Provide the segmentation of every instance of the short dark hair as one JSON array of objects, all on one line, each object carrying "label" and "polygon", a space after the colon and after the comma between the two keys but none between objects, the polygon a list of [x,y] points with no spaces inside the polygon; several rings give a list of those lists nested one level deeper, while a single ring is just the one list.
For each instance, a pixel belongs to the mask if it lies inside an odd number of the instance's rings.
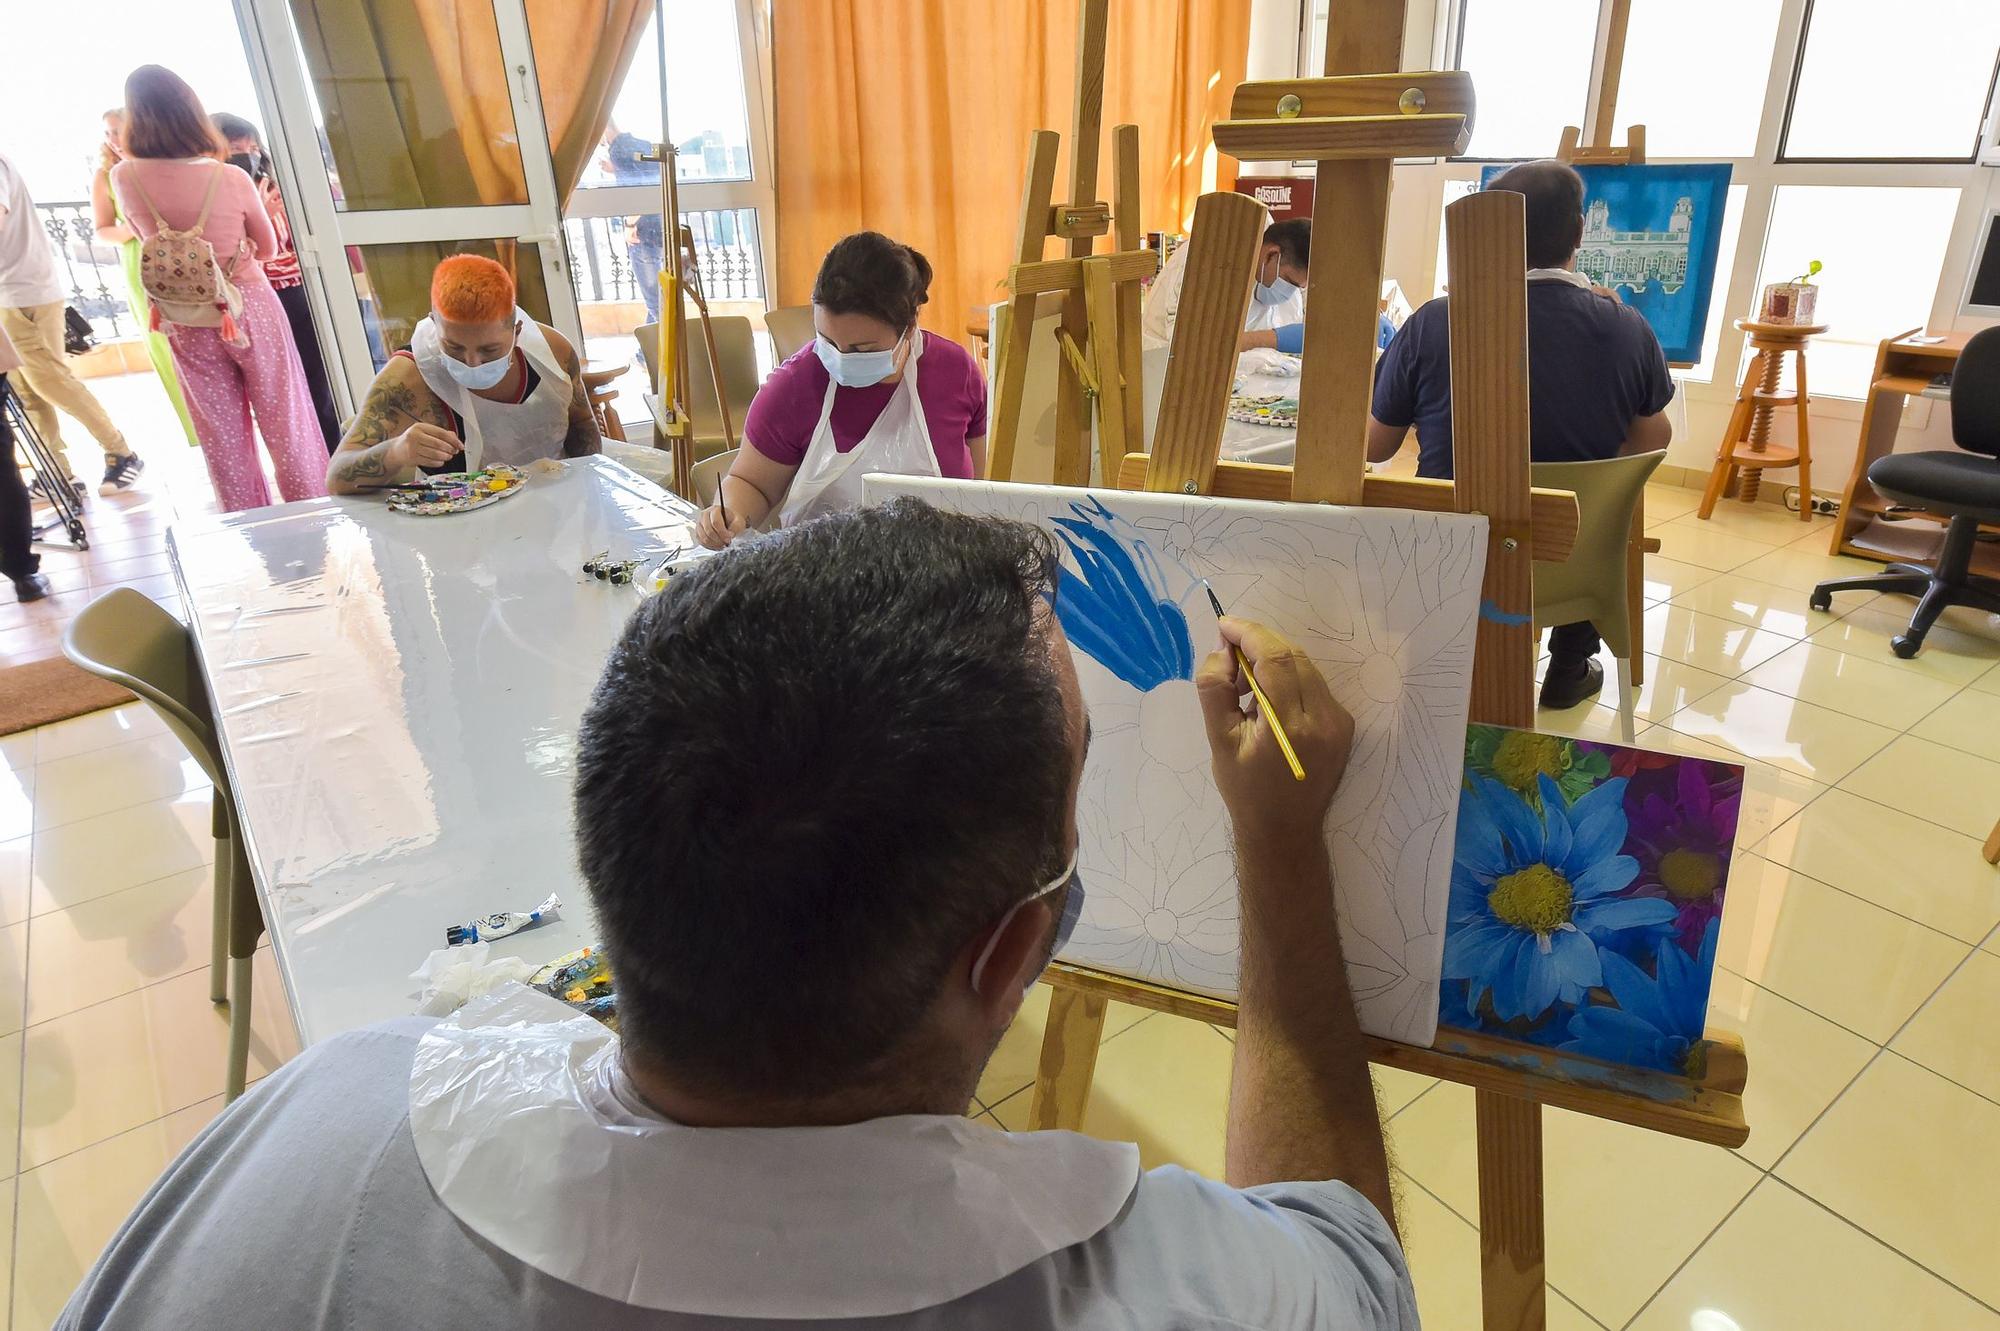
[{"label": "short dark hair", "polygon": [[1263,244],[1279,246],[1281,262],[1302,270],[1308,270],[1310,265],[1311,235],[1311,219],[1290,219],[1271,224],[1263,234]]},{"label": "short dark hair", "polygon": [[129,75],[125,85],[125,149],[127,157],[143,159],[169,159],[202,156],[220,156],[226,145],[217,133],[193,88],[177,75],[160,65],[143,65]]},{"label": "short dark hair", "polygon": [[1518,164],[1500,173],[1484,188],[1521,193],[1525,196],[1526,261],[1530,268],[1563,267],[1576,251],[1581,240],[1585,186],[1581,176],[1570,165],[1550,158]]},{"label": "short dark hair", "polygon": [[256,126],[245,118],[228,112],[217,112],[210,117],[215,128],[226,141],[250,140],[261,144],[261,136]]},{"label": "short dark hair", "polygon": [[812,303],[836,314],[862,313],[902,331],[915,325],[918,309],[927,302],[933,271],[929,261],[918,251],[877,232],[865,231],[848,235],[835,243],[824,257],[811,294]]},{"label": "short dark hair", "polygon": [[908,498],[746,541],[679,575],[637,611],[612,652],[579,728],[575,806],[577,850],[616,981],[621,1033],[634,1052],[709,1094],[791,1098],[852,1088],[908,1054],[954,954],[1061,867],[1072,767],[1066,716],[1044,635],[1057,556],[1047,532],[1019,522],[952,514]]}]

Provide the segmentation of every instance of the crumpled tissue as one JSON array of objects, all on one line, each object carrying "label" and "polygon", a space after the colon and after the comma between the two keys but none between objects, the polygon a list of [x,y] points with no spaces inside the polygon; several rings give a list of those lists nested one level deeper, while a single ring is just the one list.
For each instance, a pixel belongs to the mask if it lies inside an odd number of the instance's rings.
[{"label": "crumpled tissue", "polygon": [[478,942],[436,949],[410,977],[422,986],[416,1011],[419,1015],[446,1016],[473,999],[483,996],[507,981],[526,981],[541,968],[536,964],[511,957],[489,960],[491,943]]}]

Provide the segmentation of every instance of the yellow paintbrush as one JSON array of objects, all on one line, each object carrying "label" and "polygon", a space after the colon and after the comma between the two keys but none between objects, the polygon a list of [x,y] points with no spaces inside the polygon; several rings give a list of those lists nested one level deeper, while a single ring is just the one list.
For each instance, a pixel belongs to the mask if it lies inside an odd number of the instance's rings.
[{"label": "yellow paintbrush", "polygon": [[[1240,667],[1253,695],[1256,699],[1295,779],[1301,781],[1306,779],[1305,771],[1269,700],[1255,679],[1248,660],[1240,648],[1233,648]],[[1204,579],[1202,583],[1215,612],[1220,619],[1226,613],[1211,585]]]}]

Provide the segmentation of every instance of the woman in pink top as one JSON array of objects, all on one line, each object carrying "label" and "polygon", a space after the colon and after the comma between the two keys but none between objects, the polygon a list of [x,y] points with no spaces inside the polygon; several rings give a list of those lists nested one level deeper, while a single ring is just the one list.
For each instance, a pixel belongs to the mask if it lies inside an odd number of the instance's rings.
[{"label": "woman in pink top", "polygon": [[125,159],[112,170],[111,183],[123,213],[144,242],[162,229],[190,230],[208,205],[201,233],[244,299],[234,325],[249,345],[236,345],[219,328],[166,323],[175,364],[217,496],[225,512],[264,506],[272,501],[253,442],[252,414],[274,465],[280,493],[287,502],[324,495],[325,447],[287,319],[258,262],[276,256],[279,244],[262,198],[247,174],[220,159],[224,146],[191,87],[170,71],[151,64],[135,70],[126,83]]},{"label": "woman in pink top", "polygon": [[861,232],[839,240],[822,262],[812,293],[816,338],[775,370],[749,405],[742,447],[720,486],[723,503],[702,512],[695,534],[706,547],[719,549],[775,512],[782,526],[861,503],[861,477],[869,471],[977,479],[985,471],[986,385],[974,359],[960,345],[916,327],[918,310],[927,301],[932,269],[921,253],[875,232]]}]

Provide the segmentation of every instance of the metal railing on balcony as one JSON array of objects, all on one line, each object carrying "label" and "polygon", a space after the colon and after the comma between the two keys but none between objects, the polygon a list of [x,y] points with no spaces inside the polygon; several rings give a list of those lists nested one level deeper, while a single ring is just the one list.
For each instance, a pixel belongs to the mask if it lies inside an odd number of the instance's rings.
[{"label": "metal railing on balcony", "polygon": [[[640,281],[656,281],[665,231],[641,225],[643,218],[566,218],[565,230],[576,297],[579,302],[644,302]],[[711,300],[765,300],[763,269],[756,211],[750,208],[682,213],[682,222],[692,231],[704,294]]]},{"label": "metal railing on balcony", "polygon": [[132,311],[119,249],[96,240],[89,201],[38,203],[35,208],[57,251],[58,276],[64,287],[64,299],[90,322],[100,338],[117,338],[142,332]]}]

